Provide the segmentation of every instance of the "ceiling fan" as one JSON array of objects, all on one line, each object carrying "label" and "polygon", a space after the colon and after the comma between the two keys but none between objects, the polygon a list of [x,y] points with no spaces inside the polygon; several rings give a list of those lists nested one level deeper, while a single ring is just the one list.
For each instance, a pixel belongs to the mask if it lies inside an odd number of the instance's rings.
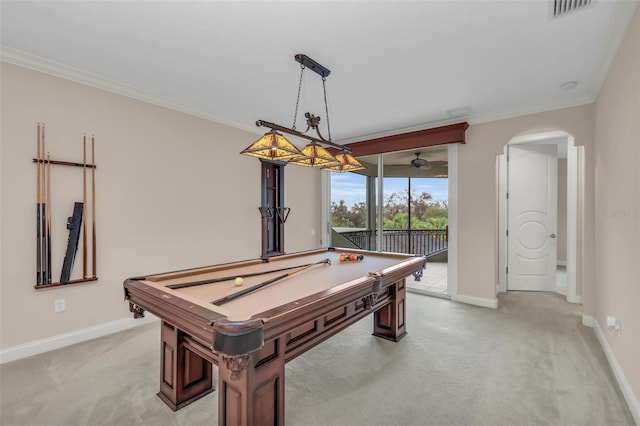
[{"label": "ceiling fan", "polygon": [[428,170],[435,166],[446,166],[448,163],[448,161],[429,161],[420,157],[421,152],[415,152],[416,158],[410,161],[411,166],[418,169],[424,170]]}]

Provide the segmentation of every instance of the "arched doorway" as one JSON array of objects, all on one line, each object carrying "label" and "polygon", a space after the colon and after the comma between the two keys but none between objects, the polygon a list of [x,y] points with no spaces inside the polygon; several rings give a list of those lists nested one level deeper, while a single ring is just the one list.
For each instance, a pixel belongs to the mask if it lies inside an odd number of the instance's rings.
[{"label": "arched doorway", "polygon": [[[514,137],[505,146],[503,154],[497,157],[498,207],[499,276],[498,292],[516,289],[554,291],[565,295],[569,302],[582,303],[581,280],[578,276],[580,227],[582,222],[582,175],[583,147],[575,145],[573,136],[563,131],[555,131]],[[553,206],[537,208],[531,204],[532,194],[519,194],[512,191],[541,191],[540,178],[532,177],[537,173],[535,164],[524,163],[527,151],[555,158],[555,165],[552,158],[544,159],[538,163],[559,167],[560,175],[548,170],[539,173],[547,173],[548,184],[554,184],[553,190],[558,190],[557,209],[547,212],[554,215],[558,223],[551,222],[552,230],[537,217],[528,222],[524,210],[544,210]],[[519,170],[509,172],[510,162],[509,153],[510,149],[525,157],[519,158],[516,166]],[[527,185],[518,185],[518,171],[522,172],[523,164],[530,180]],[[551,272],[541,266],[543,262],[554,262],[556,267]],[[537,195],[538,200],[549,200],[549,193]],[[544,284],[544,279],[554,279],[553,285]],[[517,252],[518,244],[526,246],[523,251]],[[521,199],[527,199],[527,205],[518,204]],[[527,220],[518,222],[518,214]]]}]

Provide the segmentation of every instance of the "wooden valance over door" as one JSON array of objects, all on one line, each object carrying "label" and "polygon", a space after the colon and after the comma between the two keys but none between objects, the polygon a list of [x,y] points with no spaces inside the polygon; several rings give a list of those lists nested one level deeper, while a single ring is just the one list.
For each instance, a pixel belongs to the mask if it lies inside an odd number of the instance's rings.
[{"label": "wooden valance over door", "polygon": [[465,131],[469,126],[467,122],[464,122],[455,124],[417,131],[388,136],[371,139],[343,145],[350,148],[354,157],[401,151],[438,145],[442,145],[454,143],[460,143],[465,144]]}]

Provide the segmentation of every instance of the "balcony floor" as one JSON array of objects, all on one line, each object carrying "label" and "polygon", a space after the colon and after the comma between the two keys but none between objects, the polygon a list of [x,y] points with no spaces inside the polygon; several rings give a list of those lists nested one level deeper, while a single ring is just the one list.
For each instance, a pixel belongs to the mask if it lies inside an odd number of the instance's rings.
[{"label": "balcony floor", "polygon": [[415,281],[414,276],[407,277],[406,283],[408,291],[412,292],[428,294],[439,296],[447,296],[447,262],[427,262],[423,275],[420,281]]},{"label": "balcony floor", "polygon": [[[423,276],[420,281],[415,281],[413,275],[407,277],[406,282],[407,288],[409,292],[424,294],[440,297],[448,298],[447,277],[447,262],[427,262]],[[566,274],[566,266],[558,266],[556,274],[556,292],[562,294],[566,294],[567,281]]]}]

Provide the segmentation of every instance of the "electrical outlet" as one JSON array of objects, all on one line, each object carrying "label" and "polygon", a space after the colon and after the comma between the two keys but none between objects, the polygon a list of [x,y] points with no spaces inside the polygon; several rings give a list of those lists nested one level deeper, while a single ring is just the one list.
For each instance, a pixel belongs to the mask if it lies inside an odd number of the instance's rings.
[{"label": "electrical outlet", "polygon": [[615,317],[611,316],[607,316],[607,329],[615,332],[617,336],[620,336],[621,332],[621,325],[620,320],[619,320]]},{"label": "electrical outlet", "polygon": [[65,299],[58,299],[54,301],[54,309],[56,313],[60,313],[65,311],[66,310],[66,306]]},{"label": "electrical outlet", "polygon": [[615,326],[616,322],[616,318],[612,316],[607,316],[607,327],[609,330],[613,330]]}]

